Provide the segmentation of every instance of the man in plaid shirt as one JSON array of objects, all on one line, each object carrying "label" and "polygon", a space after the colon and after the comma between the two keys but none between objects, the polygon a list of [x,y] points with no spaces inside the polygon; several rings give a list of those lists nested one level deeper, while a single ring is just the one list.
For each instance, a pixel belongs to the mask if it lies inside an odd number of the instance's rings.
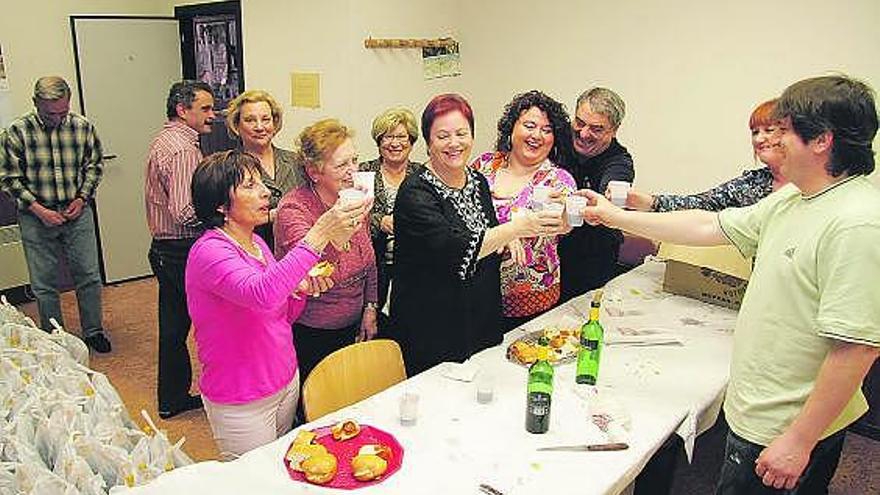
[{"label": "man in plaid shirt", "polygon": [[19,224],[32,288],[37,300],[42,329],[50,330],[50,317],[63,324],[57,287],[59,253],[64,252],[74,280],[84,342],[97,352],[105,353],[112,349],[102,327],[101,294],[102,287],[93,214],[89,204],[102,177],[102,148],[94,126],[83,117],[70,112],[70,87],[60,76],[41,77],[35,84],[33,100],[36,109],[12,121],[3,140],[3,151],[0,155],[0,184],[15,200],[19,208]]}]

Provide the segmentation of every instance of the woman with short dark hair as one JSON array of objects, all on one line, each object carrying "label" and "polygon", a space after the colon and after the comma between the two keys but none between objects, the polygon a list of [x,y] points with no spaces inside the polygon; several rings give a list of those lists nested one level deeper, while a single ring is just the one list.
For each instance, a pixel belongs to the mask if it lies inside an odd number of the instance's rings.
[{"label": "woman with short dark hair", "polygon": [[195,170],[191,185],[192,198],[197,217],[208,229],[194,244],[189,254],[185,277],[188,309],[195,329],[194,334],[202,367],[200,387],[209,422],[223,459],[234,458],[256,447],[271,442],[291,429],[299,391],[296,353],[290,335],[290,325],[305,307],[305,295],[327,288],[308,274],[319,260],[330,239],[348,239],[355,231],[354,227],[366,213],[366,204],[351,204],[332,208],[319,217],[307,234],[278,262],[264,241],[254,233],[254,228],[268,220],[269,191],[262,182],[259,160],[247,153],[228,151],[214,154],[204,159]]}]

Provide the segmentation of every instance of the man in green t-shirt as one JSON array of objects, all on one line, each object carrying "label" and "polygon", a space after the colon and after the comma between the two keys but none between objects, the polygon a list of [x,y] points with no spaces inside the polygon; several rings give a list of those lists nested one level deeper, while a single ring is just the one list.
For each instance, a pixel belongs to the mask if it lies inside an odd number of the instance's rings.
[{"label": "man in green t-shirt", "polygon": [[777,103],[776,115],[782,122],[773,140],[782,161],[782,173],[792,182],[751,207],[728,209],[718,213],[694,210],[665,213],[649,213],[620,210],[594,191],[580,192],[591,200],[584,212],[585,220],[668,242],[701,246],[733,244],[747,257],[755,256],[754,268],[737,321],[730,377],[724,408],[731,429],[716,494],[812,493],[826,493],[842,449],[845,428],[868,410],[859,386],[880,352],[880,283],[880,190],[865,177],[875,169],[872,142],[879,127],[873,92],[867,85],[844,76],[826,76],[800,81],[787,88]]}]

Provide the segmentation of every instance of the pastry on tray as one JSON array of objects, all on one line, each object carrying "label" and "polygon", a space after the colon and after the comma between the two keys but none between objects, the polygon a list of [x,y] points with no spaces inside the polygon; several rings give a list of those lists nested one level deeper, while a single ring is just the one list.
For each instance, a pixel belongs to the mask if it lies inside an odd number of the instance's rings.
[{"label": "pastry on tray", "polygon": [[335,476],[337,472],[337,458],[333,454],[327,453],[312,455],[301,463],[301,467],[307,481],[316,484],[325,484],[331,481]]},{"label": "pastry on tray", "polygon": [[331,429],[331,433],[333,438],[338,441],[344,441],[352,438],[356,436],[360,433],[360,426],[355,420],[345,420],[334,425]]},{"label": "pastry on tray", "polygon": [[306,443],[293,443],[285,456],[292,470],[303,472],[304,470],[302,466],[304,461],[314,456],[328,453],[328,452],[325,446],[320,444]]},{"label": "pastry on tray", "polygon": [[359,454],[352,458],[351,463],[353,477],[360,481],[370,481],[379,477],[385,473],[388,467],[387,461],[375,454]]}]

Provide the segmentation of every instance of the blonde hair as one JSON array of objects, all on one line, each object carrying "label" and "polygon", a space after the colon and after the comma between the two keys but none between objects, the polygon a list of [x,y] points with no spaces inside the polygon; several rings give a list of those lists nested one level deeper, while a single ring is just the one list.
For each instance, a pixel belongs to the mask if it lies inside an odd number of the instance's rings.
[{"label": "blonde hair", "polygon": [[233,138],[239,135],[238,131],[241,115],[241,108],[244,104],[264,102],[268,104],[271,112],[275,129],[276,132],[281,131],[282,123],[283,110],[279,103],[267,92],[263,90],[249,90],[242,93],[229,103],[226,110],[227,114],[226,119],[228,131]]},{"label": "blonde hair", "polygon": [[381,142],[382,136],[389,132],[399,125],[403,125],[409,137],[410,145],[414,144],[418,138],[418,128],[414,114],[408,109],[400,107],[401,108],[391,108],[386,110],[380,114],[373,120],[371,132],[371,136],[378,146]]},{"label": "blonde hair", "polygon": [[354,137],[354,131],[343,124],[337,119],[322,119],[307,127],[300,133],[295,142],[295,148],[298,160],[302,167],[312,167],[319,172],[323,172],[323,161],[330,155],[346,140]]}]

